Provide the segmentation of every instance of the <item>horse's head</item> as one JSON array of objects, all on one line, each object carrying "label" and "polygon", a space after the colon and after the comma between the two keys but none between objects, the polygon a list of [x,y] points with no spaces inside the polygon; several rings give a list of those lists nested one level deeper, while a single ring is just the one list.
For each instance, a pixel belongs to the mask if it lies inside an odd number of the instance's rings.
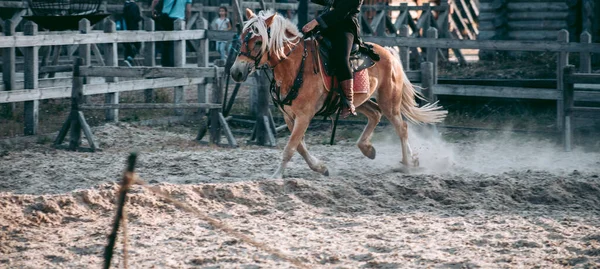
[{"label": "horse's head", "polygon": [[241,43],[239,54],[231,68],[230,73],[234,81],[239,82],[245,81],[249,75],[255,71],[258,67],[268,64],[269,57],[274,57],[278,59],[285,58],[284,47],[296,44],[292,41],[301,35],[295,25],[286,19],[272,11],[262,11],[257,15],[253,13],[250,9],[246,9],[246,16],[248,19],[245,24],[240,37]]}]

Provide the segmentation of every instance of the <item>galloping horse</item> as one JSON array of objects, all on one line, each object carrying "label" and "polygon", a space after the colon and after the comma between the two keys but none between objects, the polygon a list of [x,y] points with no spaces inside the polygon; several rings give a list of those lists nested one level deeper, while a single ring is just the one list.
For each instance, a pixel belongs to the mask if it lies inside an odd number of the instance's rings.
[{"label": "galloping horse", "polygon": [[[246,9],[247,20],[242,31],[240,53],[231,69],[231,77],[238,82],[245,81],[250,74],[265,65],[273,71],[274,82],[278,87],[278,96],[287,96],[291,92],[295,97],[290,104],[280,107],[291,135],[283,152],[282,161],[272,178],[282,178],[285,167],[297,150],[312,170],[327,176],[330,174],[325,164],[310,154],[304,141],[304,136],[311,120],[327,100],[328,90],[321,75],[324,71],[317,56],[308,54],[319,53],[314,42],[307,42],[294,23],[271,11],[261,11],[257,16],[250,9]],[[376,152],[371,142],[372,133],[383,115],[392,123],[401,141],[402,155],[401,163],[407,166],[419,166],[418,158],[413,154],[408,141],[408,128],[403,116],[409,121],[416,124],[427,123],[437,123],[443,121],[447,113],[434,103],[418,107],[415,97],[422,98],[407,79],[397,54],[393,49],[375,44],[371,44],[375,52],[380,56],[380,60],[373,66],[368,69],[368,93],[354,93],[354,103],[357,111],[368,117],[368,122],[357,143],[358,147],[365,156],[371,159],[375,158]],[[369,99],[375,96],[377,104]],[[409,156],[413,161],[409,163]]]}]

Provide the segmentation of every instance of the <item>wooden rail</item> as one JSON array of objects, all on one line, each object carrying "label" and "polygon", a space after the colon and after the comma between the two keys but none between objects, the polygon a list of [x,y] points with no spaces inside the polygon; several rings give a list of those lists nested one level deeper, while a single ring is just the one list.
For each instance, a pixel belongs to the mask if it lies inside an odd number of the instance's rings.
[{"label": "wooden rail", "polygon": [[[564,66],[561,86],[562,86],[564,114],[563,123],[564,128],[563,131],[563,142],[565,151],[571,151],[573,146],[573,132],[574,128],[573,120],[574,112],[592,112],[600,114],[600,107],[595,107],[575,106],[575,101],[595,101],[590,99],[577,100],[574,85],[575,83],[600,84],[600,74],[575,73],[575,67],[571,65]],[[594,92],[600,96],[600,89],[596,89]]]}]

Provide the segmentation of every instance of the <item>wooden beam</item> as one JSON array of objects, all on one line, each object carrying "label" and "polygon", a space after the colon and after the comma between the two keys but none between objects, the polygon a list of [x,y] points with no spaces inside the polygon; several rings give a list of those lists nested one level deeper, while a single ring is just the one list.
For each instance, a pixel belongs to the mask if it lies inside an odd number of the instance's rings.
[{"label": "wooden beam", "polygon": [[211,78],[219,75],[224,71],[223,68],[219,68],[219,74],[215,74],[215,71],[213,67],[108,67],[86,66],[80,68],[80,74],[83,76],[110,77],[134,77],[138,78],[145,77],[143,78],[154,77],[175,77],[179,78],[196,77],[206,77]]},{"label": "wooden beam", "polygon": [[443,48],[474,49],[491,50],[503,50],[526,51],[569,52],[583,52],[600,53],[600,44],[596,43],[589,44],[571,43],[547,42],[543,43],[538,41],[523,41],[501,40],[466,40],[448,39],[414,38],[392,37],[363,37],[365,41],[376,43],[383,46],[400,46],[430,48],[430,47]]},{"label": "wooden beam", "polygon": [[80,109],[94,110],[117,109],[180,109],[190,109],[194,108],[215,109],[221,108],[221,104],[199,103],[181,103],[177,104],[173,103],[122,103],[118,104],[92,104],[80,105]]},{"label": "wooden beam", "polygon": [[565,78],[565,81],[569,83],[593,84],[600,84],[600,74],[580,73],[576,73]]},{"label": "wooden beam", "polygon": [[[159,78],[155,79],[134,80],[109,83],[95,84],[88,84],[84,85],[84,95],[90,95],[141,90],[152,88],[163,88],[179,86],[185,86],[198,84],[204,82],[204,78]],[[57,87],[40,89],[7,91],[0,92],[0,103],[8,103],[29,101],[36,100],[67,98],[71,96],[71,86],[61,86]]]},{"label": "wooden beam", "polygon": [[482,97],[511,98],[531,99],[550,100],[558,100],[559,92],[555,89],[538,89],[515,87],[468,85],[449,85],[439,84],[434,87],[434,94],[439,95],[465,96]]},{"label": "wooden beam", "polygon": [[63,72],[72,72],[73,70],[73,65],[61,65],[57,66],[47,66],[41,67],[39,73],[42,74],[50,73]]},{"label": "wooden beam", "polygon": [[94,32],[86,34],[60,35],[55,35],[39,34],[35,36],[16,36],[10,37],[4,36],[0,36],[0,48],[21,47],[27,47],[33,44],[37,46],[72,45],[107,43],[123,43],[140,42],[163,41],[191,40],[198,39],[202,39],[206,37],[206,30],[187,30],[183,31],[157,31],[153,32],[143,31],[119,31],[115,33],[98,33]]}]

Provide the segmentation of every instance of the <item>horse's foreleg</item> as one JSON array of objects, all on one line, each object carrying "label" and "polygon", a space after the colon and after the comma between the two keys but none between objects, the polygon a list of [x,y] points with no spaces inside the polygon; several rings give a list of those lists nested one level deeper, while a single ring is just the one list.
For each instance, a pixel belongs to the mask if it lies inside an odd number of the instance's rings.
[{"label": "horse's foreleg", "polygon": [[373,132],[380,121],[382,115],[378,105],[370,100],[368,100],[357,108],[357,112],[364,114],[368,118],[368,122],[360,137],[357,142],[357,145],[361,151],[364,155],[371,159],[375,159],[376,155],[376,150],[372,145],[371,140]]},{"label": "horse's foreleg", "polygon": [[310,119],[306,117],[299,117],[294,120],[293,128],[291,130],[291,134],[287,144],[284,149],[281,164],[271,178],[283,178],[284,171],[287,164],[291,159],[294,153],[300,146],[306,131],[310,122]]},{"label": "horse's foreleg", "polygon": [[[328,169],[324,163],[315,157],[310,154],[304,140],[304,135],[297,149],[299,154],[302,156],[310,168],[314,171],[327,176],[329,175]],[[294,120],[284,114],[284,119],[290,131],[294,130]]]}]

